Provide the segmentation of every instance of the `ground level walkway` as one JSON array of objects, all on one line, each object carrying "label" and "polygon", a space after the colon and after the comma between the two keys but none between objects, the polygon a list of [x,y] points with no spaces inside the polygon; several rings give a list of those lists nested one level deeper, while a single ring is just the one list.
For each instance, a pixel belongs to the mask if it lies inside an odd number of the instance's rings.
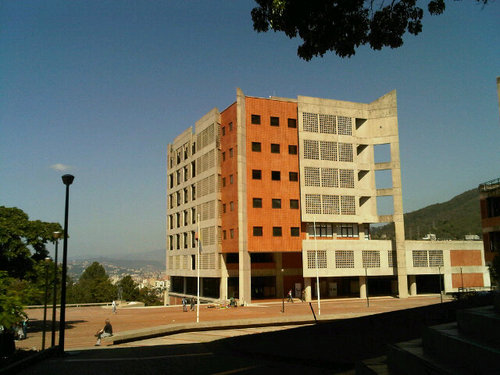
[{"label": "ground level walkway", "polygon": [[[150,307],[119,309],[114,315],[110,307],[77,307],[67,309],[66,316],[67,326],[65,336],[65,350],[88,348],[93,348],[95,342],[94,333],[103,327],[105,319],[110,318],[115,333],[119,334],[124,332],[137,331],[136,340],[141,340],[140,331],[146,338],[150,331],[156,327],[174,325],[191,325],[194,329],[197,325],[195,311],[182,312],[182,306],[168,306],[166,307]],[[239,322],[243,324],[255,324],[263,326],[274,326],[291,322],[300,323],[309,323],[314,320],[312,311],[308,303],[295,299],[294,303],[284,302],[284,312],[282,300],[264,301],[243,307],[220,309],[201,304],[199,318],[201,324],[209,323],[212,328],[221,327],[227,327],[228,323]],[[368,307],[367,300],[355,299],[336,299],[320,301],[321,309],[321,315],[316,301],[311,304],[318,320],[342,319],[405,309],[439,303],[441,298],[437,295],[411,297],[404,299],[386,297],[370,298]],[[27,310],[30,320],[30,327],[27,340],[16,341],[17,348],[40,350],[42,338],[41,322],[43,318],[43,309]],[[50,346],[51,342],[50,322],[46,336],[46,347]],[[52,316],[49,309],[48,317]]]}]

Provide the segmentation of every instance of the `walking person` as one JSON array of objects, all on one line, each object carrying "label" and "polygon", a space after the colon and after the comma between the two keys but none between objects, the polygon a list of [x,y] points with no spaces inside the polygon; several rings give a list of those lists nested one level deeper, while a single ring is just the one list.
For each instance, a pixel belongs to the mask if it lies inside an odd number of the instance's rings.
[{"label": "walking person", "polygon": [[95,345],[96,346],[100,346],[101,344],[101,338],[108,337],[113,335],[113,331],[112,326],[109,319],[107,319],[106,318],[104,327],[95,334],[96,338],[97,336],[97,341]]},{"label": "walking person", "polygon": [[193,311],[195,310],[195,299],[193,296],[190,300],[190,310]]},{"label": "walking person", "polygon": [[182,302],[183,312],[187,312],[187,300],[184,296],[182,299]]},{"label": "walking person", "polygon": [[112,310],[113,314],[117,314],[116,313],[117,306],[115,301],[113,299],[112,304]]},{"label": "walking person", "polygon": [[290,289],[287,296],[288,298],[288,302],[293,302],[291,303],[295,302],[293,300],[292,292],[292,289]]}]

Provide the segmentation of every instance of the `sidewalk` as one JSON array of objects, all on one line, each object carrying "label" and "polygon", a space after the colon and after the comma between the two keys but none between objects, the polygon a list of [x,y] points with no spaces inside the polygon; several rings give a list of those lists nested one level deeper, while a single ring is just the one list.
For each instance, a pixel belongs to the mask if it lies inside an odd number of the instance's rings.
[{"label": "sidewalk", "polygon": [[[205,304],[200,307],[200,322],[196,324],[196,311],[183,312],[181,306],[153,307],[118,309],[117,314],[113,314],[110,307],[81,307],[66,309],[67,327],[65,333],[66,350],[78,349],[94,347],[95,340],[94,333],[103,326],[106,318],[110,318],[115,335],[129,341],[181,331],[235,327],[261,326],[287,324],[307,324],[315,321],[309,304],[298,300],[293,303],[285,303],[285,313],[281,312],[283,306],[281,300],[259,302],[243,307],[224,309],[208,308]],[[400,299],[387,297],[371,298],[369,308],[365,299],[343,299],[321,300],[321,316],[316,301],[311,303],[317,318],[322,321],[356,317],[440,303],[439,295],[413,297],[406,299]],[[43,316],[43,309],[28,310],[32,328],[39,327],[35,332],[28,331],[28,339],[16,342],[16,347],[26,349],[41,349],[41,320]],[[46,347],[51,346],[51,322],[47,322]],[[47,315],[51,316],[50,309]],[[56,345],[58,339],[56,334]]]}]

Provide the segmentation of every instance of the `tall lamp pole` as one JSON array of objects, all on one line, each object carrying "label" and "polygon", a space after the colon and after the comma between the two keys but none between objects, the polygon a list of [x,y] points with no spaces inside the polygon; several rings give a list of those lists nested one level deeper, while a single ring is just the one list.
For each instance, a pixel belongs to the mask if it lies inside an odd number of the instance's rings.
[{"label": "tall lamp pole", "polygon": [[62,176],[63,183],[66,187],[65,204],[65,213],[63,247],[63,261],[62,265],[61,294],[60,321],[59,338],[59,355],[64,355],[65,322],[66,293],[66,286],[67,264],[67,250],[68,228],[68,219],[69,197],[69,187],[73,182],[75,176],[67,174]]},{"label": "tall lamp pole", "polygon": [[58,254],[58,241],[61,236],[61,232],[58,231],[53,233],[53,237],[55,240],[55,245],[54,268],[53,291],[53,298],[52,321],[51,344],[52,348],[55,346],[56,318],[57,296],[57,286],[58,270],[57,266]]},{"label": "tall lamp pole", "polygon": [[318,316],[322,315],[321,314],[320,295],[319,273],[318,257],[317,242],[316,222],[316,218],[314,216],[313,221],[314,227],[314,231],[315,243],[314,241],[315,247],[315,255],[316,275],[317,296],[318,306]]},{"label": "tall lamp pole", "polygon": [[44,261],[45,273],[45,291],[43,317],[42,338],[42,352],[45,348],[46,325],[47,311],[48,289],[48,269],[50,258],[46,257]]}]

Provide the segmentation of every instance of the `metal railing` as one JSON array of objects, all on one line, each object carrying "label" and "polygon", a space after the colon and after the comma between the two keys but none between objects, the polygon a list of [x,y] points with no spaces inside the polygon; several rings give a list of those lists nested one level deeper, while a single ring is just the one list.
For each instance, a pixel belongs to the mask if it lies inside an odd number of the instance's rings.
[{"label": "metal railing", "polygon": [[481,192],[485,192],[489,191],[494,190],[500,187],[500,178],[497,178],[486,182],[479,185],[479,189]]}]

